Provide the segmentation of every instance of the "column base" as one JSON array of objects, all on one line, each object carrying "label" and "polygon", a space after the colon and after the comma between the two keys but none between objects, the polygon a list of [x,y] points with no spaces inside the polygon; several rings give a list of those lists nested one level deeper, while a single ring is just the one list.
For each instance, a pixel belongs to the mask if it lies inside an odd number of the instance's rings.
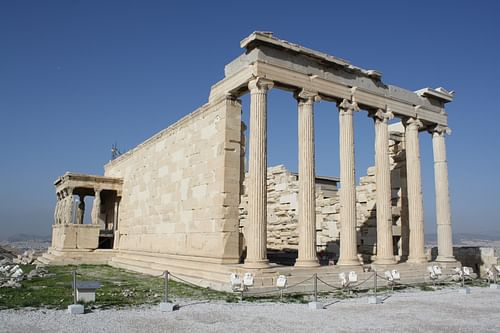
[{"label": "column base", "polygon": [[390,265],[395,264],[397,263],[394,257],[389,257],[385,258],[376,258],[374,262],[375,265]]},{"label": "column base", "polygon": [[456,258],[455,258],[452,256],[439,256],[439,254],[435,260],[437,262],[447,262],[451,263],[453,262],[457,262]]},{"label": "column base", "polygon": [[319,260],[300,260],[298,259],[295,264],[294,267],[308,267],[306,268],[313,267],[319,267],[320,265],[318,261]]},{"label": "column base", "polygon": [[245,260],[245,261],[243,265],[246,268],[254,269],[265,268],[269,267],[269,260],[265,259],[266,260],[251,261]]},{"label": "column base", "polygon": [[340,258],[338,262],[337,261],[337,266],[359,266],[361,265],[360,261],[356,258]]},{"label": "column base", "polygon": [[426,256],[421,256],[423,257],[409,257],[406,262],[408,263],[412,263],[417,264],[424,263],[428,262],[428,260]]}]

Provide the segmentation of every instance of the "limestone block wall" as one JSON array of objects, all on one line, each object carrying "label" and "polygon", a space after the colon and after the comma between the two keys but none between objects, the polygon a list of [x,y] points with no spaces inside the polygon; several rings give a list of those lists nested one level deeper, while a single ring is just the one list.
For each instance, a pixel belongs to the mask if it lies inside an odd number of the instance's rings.
[{"label": "limestone block wall", "polygon": [[241,105],[239,101],[224,98],[217,101],[212,101],[105,166],[105,176],[123,178],[123,188],[119,211],[118,234],[119,239],[115,246],[122,250],[141,251],[182,256],[199,257],[212,262],[237,262],[239,257],[238,247],[239,237],[238,230],[241,162]]},{"label": "limestone block wall", "polygon": [[[274,167],[268,168],[267,183],[268,192],[267,205],[267,217],[268,221],[267,234],[268,248],[274,250],[297,249],[299,236],[297,228],[298,218],[297,210],[298,206],[298,178],[297,174],[290,172],[282,164]],[[338,194],[329,190],[325,191],[327,195],[322,191],[322,184],[316,184],[316,198],[317,238],[318,245],[327,246],[327,243],[338,239],[340,225],[338,225],[339,205]],[[246,179],[240,206],[240,225],[245,236],[245,230],[248,220],[248,210],[247,212],[248,199],[246,189]]]},{"label": "limestone block wall", "polygon": [[[268,249],[275,250],[298,249],[298,232],[297,228],[298,218],[297,210],[298,190],[298,182],[297,175],[287,170],[283,165],[268,168],[267,183],[268,189],[267,212],[268,225],[267,230]],[[395,248],[400,256],[408,255],[408,226],[406,188],[406,169],[403,136],[392,133],[390,143],[392,202],[393,226],[393,233],[395,241]],[[365,176],[360,177],[360,182],[356,189],[357,193],[357,219],[359,252],[368,258],[376,252],[376,200],[375,167],[369,167]],[[340,233],[340,209],[339,196],[337,192],[323,189],[318,180],[316,186],[316,214],[318,251],[324,251],[338,256]],[[240,207],[240,225],[244,235],[247,222],[247,205],[248,201],[245,182]]]},{"label": "limestone block wall", "polygon": [[[391,133],[389,144],[391,171],[392,214],[393,220],[393,236],[395,241],[394,248],[399,256],[404,257],[408,255],[409,230],[408,221],[408,208],[406,188],[406,160],[404,146],[404,141],[403,136]],[[368,167],[366,176],[360,177],[360,181],[357,187],[357,219],[359,230],[358,244],[360,253],[370,255],[376,253],[376,194],[375,167]]]},{"label": "limestone block wall", "polygon": [[[500,261],[500,255],[495,248],[488,247],[464,246],[462,247],[453,247],[453,253],[454,257],[465,266],[472,267],[477,274],[481,277],[486,277],[487,275],[486,271],[493,265],[498,265]],[[437,254],[437,248],[433,248],[433,252]]]}]

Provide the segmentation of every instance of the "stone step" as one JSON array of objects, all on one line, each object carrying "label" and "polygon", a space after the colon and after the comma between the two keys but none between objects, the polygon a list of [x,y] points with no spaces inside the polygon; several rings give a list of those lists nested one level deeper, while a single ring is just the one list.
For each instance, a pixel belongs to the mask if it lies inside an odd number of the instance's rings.
[{"label": "stone step", "polygon": [[[205,265],[203,268],[203,263],[197,262],[192,262],[190,266],[189,263],[172,260],[166,258],[133,254],[121,253],[110,261],[110,265],[146,274],[155,275],[160,276],[166,269],[175,276],[202,287],[208,287],[213,289],[230,291],[229,280],[230,271],[221,270],[221,265]],[[193,275],[194,271],[196,275]]]}]

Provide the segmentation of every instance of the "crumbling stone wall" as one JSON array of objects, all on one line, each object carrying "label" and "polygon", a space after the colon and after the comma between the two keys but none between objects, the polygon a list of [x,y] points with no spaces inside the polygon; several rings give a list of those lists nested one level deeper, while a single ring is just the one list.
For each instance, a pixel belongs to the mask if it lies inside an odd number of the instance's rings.
[{"label": "crumbling stone wall", "polygon": [[[268,169],[267,181],[268,195],[267,201],[268,221],[268,248],[274,250],[297,249],[299,236],[297,228],[298,218],[297,210],[298,206],[298,178],[297,174],[290,172],[282,164]],[[338,238],[338,222],[339,206],[337,193],[333,193],[333,197],[326,197],[322,189],[322,185],[316,185],[316,200],[317,224],[319,228],[317,233],[318,243],[324,246],[330,241]],[[248,222],[248,200],[245,180],[244,187],[244,191],[240,206],[240,225],[243,229],[245,235],[245,227]],[[328,196],[332,195],[331,191],[328,191]]]},{"label": "crumbling stone wall", "polygon": [[[268,193],[267,204],[267,242],[269,250],[297,250],[299,238],[297,227],[298,219],[297,209],[298,203],[298,178],[297,174],[290,172],[282,164],[268,169],[267,180]],[[403,257],[408,255],[408,224],[406,186],[406,170],[403,134],[391,131],[390,146],[392,197],[393,232],[396,254]],[[356,189],[357,193],[357,220],[359,252],[367,262],[376,252],[376,198],[375,167],[369,167],[365,176],[360,177],[360,182]],[[331,258],[338,259],[340,232],[340,199],[337,191],[325,190],[317,178],[316,191],[316,208],[317,242],[318,252],[324,251]],[[245,180],[240,205],[240,226],[244,235],[246,226],[248,222],[248,200]]]},{"label": "crumbling stone wall", "polygon": [[[487,275],[486,271],[494,265],[500,265],[500,256],[496,249],[491,247],[467,246],[463,246],[461,247],[453,247],[453,253],[454,257],[464,266],[472,267],[475,273],[476,273],[481,277],[486,277]],[[433,248],[433,252],[437,254],[437,248]]]}]

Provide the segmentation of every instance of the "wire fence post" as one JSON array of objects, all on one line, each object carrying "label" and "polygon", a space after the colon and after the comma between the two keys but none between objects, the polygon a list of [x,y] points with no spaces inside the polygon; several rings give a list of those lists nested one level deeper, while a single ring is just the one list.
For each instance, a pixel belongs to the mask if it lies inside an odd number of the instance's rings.
[{"label": "wire fence post", "polygon": [[374,277],[374,292],[376,298],[377,296],[377,273],[375,270]]},{"label": "wire fence post", "polygon": [[72,271],[73,288],[74,304],[77,304],[77,300],[76,283],[76,269]]},{"label": "wire fence post", "polygon": [[317,273],[314,273],[314,302],[317,302]]},{"label": "wire fence post", "polygon": [[168,284],[169,280],[169,273],[168,271],[164,271],[164,302],[167,303],[168,303],[168,298],[169,288]]}]

